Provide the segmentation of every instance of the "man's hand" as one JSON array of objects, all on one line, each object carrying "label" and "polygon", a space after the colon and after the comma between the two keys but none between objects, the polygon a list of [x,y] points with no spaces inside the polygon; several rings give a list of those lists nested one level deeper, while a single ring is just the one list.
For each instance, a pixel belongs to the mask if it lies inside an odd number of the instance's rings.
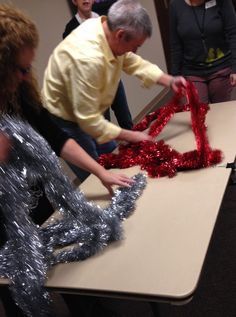
[{"label": "man's hand", "polygon": [[133,143],[137,143],[143,141],[154,141],[154,139],[149,135],[144,132],[134,131],[133,131],[122,129],[118,137],[117,138],[118,140],[122,140]]},{"label": "man's hand", "polygon": [[170,82],[170,89],[171,87],[173,91],[177,93],[181,91],[184,94],[186,87],[187,83],[185,78],[181,76],[175,76],[177,77],[172,77],[171,81]]},{"label": "man's hand", "polygon": [[157,84],[160,84],[164,86],[169,87],[176,93],[177,92],[182,92],[184,95],[186,87],[187,86],[187,82],[185,78],[181,76],[172,76],[168,74],[164,73],[163,73],[159,79],[158,78]]}]

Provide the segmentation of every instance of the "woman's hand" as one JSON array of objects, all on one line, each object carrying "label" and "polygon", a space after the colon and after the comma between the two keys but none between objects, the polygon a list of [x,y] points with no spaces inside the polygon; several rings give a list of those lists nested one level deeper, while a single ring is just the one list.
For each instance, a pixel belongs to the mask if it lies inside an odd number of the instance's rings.
[{"label": "woman's hand", "polygon": [[6,161],[9,155],[10,150],[11,146],[11,144],[10,140],[8,136],[2,132],[0,132],[0,163],[2,163]]},{"label": "woman's hand", "polygon": [[235,87],[236,85],[236,74],[231,74],[230,77],[230,82],[233,87]]},{"label": "woman's hand", "polygon": [[134,183],[134,180],[123,174],[116,174],[112,172],[105,169],[103,169],[98,176],[103,185],[106,187],[110,194],[111,195],[113,195],[113,192],[112,185],[116,185],[120,186],[129,187]]},{"label": "woman's hand", "polygon": [[130,178],[124,175],[112,173],[112,172],[107,170],[96,161],[84,151],[82,147],[77,144],[74,139],[68,139],[65,143],[61,151],[61,157],[67,161],[83,169],[92,173],[99,178],[102,183],[108,190],[111,195],[113,194],[112,185],[115,185],[128,187],[135,182]]}]

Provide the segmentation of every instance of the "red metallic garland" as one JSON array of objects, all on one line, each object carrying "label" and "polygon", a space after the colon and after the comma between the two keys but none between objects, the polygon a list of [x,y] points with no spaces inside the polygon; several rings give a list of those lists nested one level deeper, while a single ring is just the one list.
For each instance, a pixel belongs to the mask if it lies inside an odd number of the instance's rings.
[{"label": "red metallic garland", "polygon": [[147,170],[149,177],[160,177],[167,176],[172,177],[176,175],[177,171],[182,170],[198,169],[204,167],[209,167],[222,161],[222,152],[219,150],[212,150],[209,144],[206,131],[205,119],[209,106],[199,101],[198,93],[192,83],[188,82],[186,91],[188,101],[188,105],[182,105],[180,101],[182,97],[180,93],[175,95],[168,104],[147,115],[144,119],[132,129],[138,131],[143,131],[149,127],[149,135],[156,137],[162,130],[176,112],[189,111],[191,112],[192,129],[196,140],[196,150],[188,152],[182,154],[173,149],[162,140],[154,142],[146,141],[140,142],[135,144],[131,143],[125,145],[121,144],[118,149],[118,154],[111,153],[101,155],[98,162],[106,168],[127,168],[138,164],[142,170]]}]

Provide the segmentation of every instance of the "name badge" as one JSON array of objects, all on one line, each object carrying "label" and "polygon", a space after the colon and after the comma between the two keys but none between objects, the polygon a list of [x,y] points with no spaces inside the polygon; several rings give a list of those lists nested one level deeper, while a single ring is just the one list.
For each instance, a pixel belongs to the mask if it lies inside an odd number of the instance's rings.
[{"label": "name badge", "polygon": [[208,9],[212,7],[216,6],[216,0],[209,0],[211,1],[207,1],[205,4],[205,9]]}]

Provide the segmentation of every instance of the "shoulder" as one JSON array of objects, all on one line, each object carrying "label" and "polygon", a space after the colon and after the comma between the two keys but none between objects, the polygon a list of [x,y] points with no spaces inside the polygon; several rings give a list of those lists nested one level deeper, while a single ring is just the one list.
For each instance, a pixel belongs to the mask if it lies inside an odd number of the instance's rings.
[{"label": "shoulder", "polygon": [[229,7],[229,6],[233,8],[233,1],[231,0],[216,0],[216,2],[218,6],[223,8],[225,7]]},{"label": "shoulder", "polygon": [[218,6],[222,6],[225,0],[216,0],[216,2]]},{"label": "shoulder", "polygon": [[73,31],[74,36],[76,36],[81,45],[81,42],[93,42],[96,44],[100,39],[102,34],[104,33],[101,21],[101,17],[97,18],[91,18],[86,20],[81,24],[79,28],[76,29],[74,33]]},{"label": "shoulder", "polygon": [[221,13],[227,17],[228,15],[230,16],[234,15],[235,17],[235,8],[233,3],[232,0],[216,0],[217,5]]},{"label": "shoulder", "polygon": [[89,19],[84,22],[77,28],[63,41],[58,45],[54,52],[57,56],[60,55],[60,59],[67,55],[67,59],[73,59],[71,60],[77,59],[86,60],[90,59],[94,56],[93,60],[96,59],[100,60],[106,43],[105,42],[106,39],[104,35],[101,23],[100,18],[94,19]]},{"label": "shoulder", "polygon": [[94,18],[100,17],[99,16],[99,14],[95,13],[97,12],[92,11],[91,13],[91,17]]}]

